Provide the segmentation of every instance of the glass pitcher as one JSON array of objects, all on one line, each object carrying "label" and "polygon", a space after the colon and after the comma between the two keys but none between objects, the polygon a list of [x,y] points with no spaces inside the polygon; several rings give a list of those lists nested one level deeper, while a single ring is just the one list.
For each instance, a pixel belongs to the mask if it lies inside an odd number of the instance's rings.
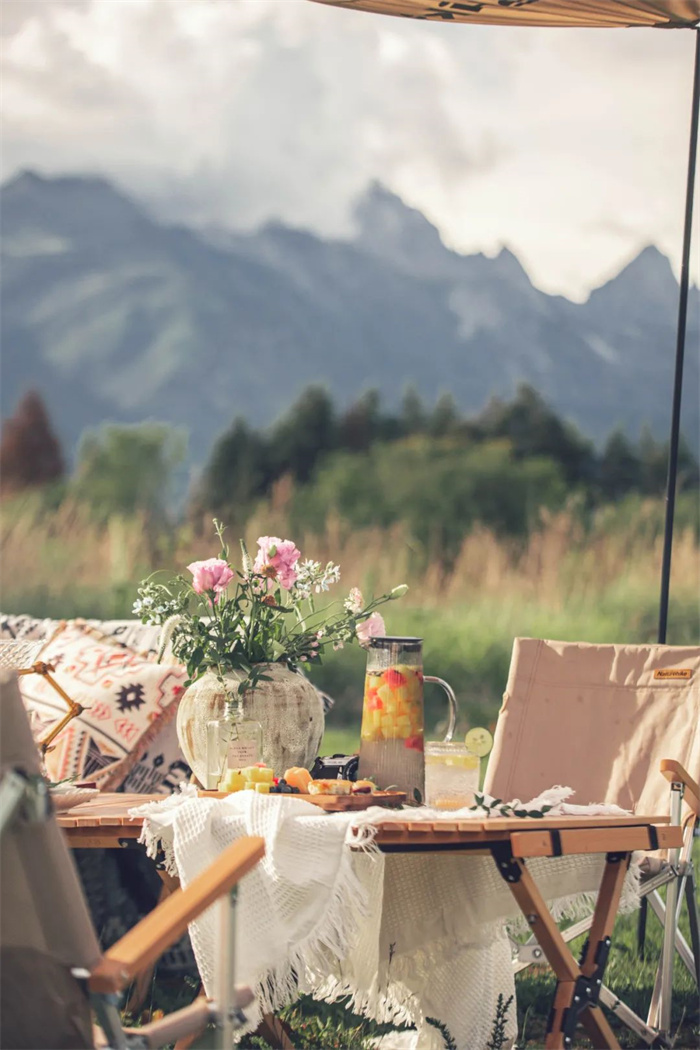
[{"label": "glass pitcher", "polygon": [[423,676],[422,639],[406,637],[374,637],[370,640],[365,679],[358,779],[372,777],[379,788],[393,787],[406,793],[408,802],[423,802],[425,789],[423,682],[430,682],[440,685],[447,695],[449,706],[449,719],[445,742],[451,742],[456,723],[457,709],[455,691],[443,680],[433,676]]}]

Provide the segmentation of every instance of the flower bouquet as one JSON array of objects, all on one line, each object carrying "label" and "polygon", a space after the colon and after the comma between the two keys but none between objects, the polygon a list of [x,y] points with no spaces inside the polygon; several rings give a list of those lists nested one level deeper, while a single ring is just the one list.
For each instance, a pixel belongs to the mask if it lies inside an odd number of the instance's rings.
[{"label": "flower bouquet", "polygon": [[[189,564],[190,579],[181,574],[161,583],[156,573],[141,584],[133,611],[145,623],[162,625],[159,659],[168,651],[188,669],[188,687],[178,713],[178,732],[184,752],[194,769],[193,754],[205,750],[206,728],[202,721],[235,697],[263,726],[263,756],[274,769],[281,761],[279,751],[304,754],[287,765],[305,765],[313,746],[309,739],[310,726],[318,747],[323,727],[322,707],[315,689],[298,671],[321,662],[327,650],[338,650],[355,639],[367,646],[371,637],[385,634],[384,622],[377,610],[383,603],[400,598],[407,590],[405,584],[367,602],[356,587],[343,599],[327,600],[325,596],[340,579],[340,567],[303,558],[293,541],[267,536],[259,537],[254,559],[242,540],[240,566],[233,566],[223,527],[215,518],[214,525],[220,545],[220,556]],[[195,712],[187,699],[205,677],[219,684],[208,688],[205,711]],[[295,696],[304,690],[309,701],[285,701],[290,689]],[[277,758],[268,760],[274,750]]]}]

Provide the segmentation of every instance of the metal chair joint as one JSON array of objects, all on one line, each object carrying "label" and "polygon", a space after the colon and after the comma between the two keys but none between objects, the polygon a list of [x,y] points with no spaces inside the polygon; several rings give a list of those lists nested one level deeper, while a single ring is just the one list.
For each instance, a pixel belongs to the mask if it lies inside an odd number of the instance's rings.
[{"label": "metal chair joint", "polygon": [[[571,1005],[563,1012],[561,1026],[565,1047],[571,1046],[580,1015],[586,1009],[598,1006],[600,993],[611,946],[611,938],[607,936],[596,945],[594,958],[595,968],[591,975],[580,974],[575,982]],[[580,958],[579,965],[583,965],[588,955],[589,949],[588,939],[583,946]]]},{"label": "metal chair joint", "polygon": [[494,843],[491,847],[491,853],[501,876],[505,881],[511,884],[519,882],[522,874],[521,862],[518,862],[514,857],[509,842]]}]

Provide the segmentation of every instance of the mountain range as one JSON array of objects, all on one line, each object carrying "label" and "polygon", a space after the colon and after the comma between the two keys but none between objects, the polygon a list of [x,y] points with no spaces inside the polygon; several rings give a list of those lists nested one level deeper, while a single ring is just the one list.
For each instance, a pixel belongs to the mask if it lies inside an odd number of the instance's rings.
[{"label": "mountain range", "polygon": [[[48,177],[25,171],[2,186],[2,416],[9,414],[29,387],[40,390],[65,449],[72,454],[83,429],[105,421],[163,420],[189,430],[191,463],[203,462],[216,436],[239,414],[258,426],[272,423],[310,382],[323,382],[342,407],[372,386],[379,389],[387,406],[395,406],[411,382],[429,405],[448,390],[465,412],[477,413],[491,396],[510,397],[520,381],[533,385],[559,413],[600,444],[616,426],[636,437],[645,423],[659,439],[668,436],[679,287],[668,259],[651,245],[581,304],[536,289],[515,255],[505,247],[495,258],[449,250],[430,221],[380,184],[371,185],[357,203],[353,239],[332,240],[276,222],[249,233],[166,225],[106,179],[80,176]],[[700,292],[691,288],[682,429],[694,446],[698,431]]]}]

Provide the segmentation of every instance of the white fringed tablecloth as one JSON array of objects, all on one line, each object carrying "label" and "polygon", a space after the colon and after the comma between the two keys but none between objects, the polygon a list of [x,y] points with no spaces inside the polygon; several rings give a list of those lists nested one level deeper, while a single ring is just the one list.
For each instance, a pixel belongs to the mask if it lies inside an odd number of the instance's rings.
[{"label": "white fringed tablecloth", "polygon": [[[199,798],[193,788],[184,788],[181,794],[131,811],[145,817],[142,838],[151,854],[163,848],[167,867],[185,886],[232,842],[243,835],[261,835],[266,841],[266,857],[242,882],[239,892],[236,956],[237,982],[257,987],[257,1013],[250,1018],[254,1028],[261,1013],[277,1011],[304,991],[329,1001],[347,995],[354,1009],[380,1022],[415,1025],[414,1050],[437,1050],[445,1045],[439,1031],[428,1019],[436,1019],[448,1029],[457,1047],[482,1050],[490,1040],[499,993],[507,1000],[515,991],[508,932],[522,918],[510,892],[490,857],[456,853],[383,855],[372,842],[377,824],[395,820],[483,819],[485,813],[463,810],[447,814],[425,808],[395,811],[374,807],[364,811],[329,815],[301,800],[246,791],[220,799]],[[602,872],[603,856],[588,856],[533,859],[527,863],[555,917],[578,916],[591,911]],[[189,928],[204,988],[211,994],[214,982],[216,908],[211,909]],[[527,810],[553,803],[550,815],[622,813],[617,807],[579,807],[566,804],[570,789],[557,788],[526,804]],[[624,887],[621,911],[638,906],[638,872],[633,863]],[[507,1040],[516,1038],[515,998],[507,1013]]]}]

